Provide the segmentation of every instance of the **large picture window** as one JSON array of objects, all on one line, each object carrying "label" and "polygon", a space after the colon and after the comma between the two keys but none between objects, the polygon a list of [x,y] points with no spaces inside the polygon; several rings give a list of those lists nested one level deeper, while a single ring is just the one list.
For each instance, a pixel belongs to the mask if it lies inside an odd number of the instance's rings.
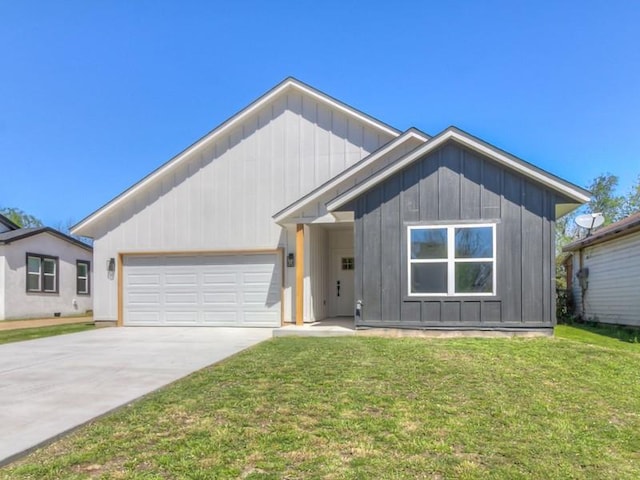
[{"label": "large picture window", "polygon": [[88,261],[76,260],[76,278],[77,294],[82,295],[90,295],[90,262]]},{"label": "large picture window", "polygon": [[27,266],[26,288],[27,292],[58,293],[58,258],[43,255],[28,253],[26,262]]},{"label": "large picture window", "polygon": [[466,225],[408,226],[408,281],[409,295],[442,296],[469,295],[495,295],[496,289],[495,267],[496,263],[495,224],[470,224]]}]

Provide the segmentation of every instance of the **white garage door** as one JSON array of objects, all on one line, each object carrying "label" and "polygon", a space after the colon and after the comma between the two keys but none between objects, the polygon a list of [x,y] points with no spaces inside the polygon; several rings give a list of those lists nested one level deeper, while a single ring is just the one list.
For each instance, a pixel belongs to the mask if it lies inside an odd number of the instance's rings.
[{"label": "white garage door", "polygon": [[128,325],[207,326],[279,326],[281,322],[281,271],[278,254],[248,254],[244,255],[145,256],[125,256],[123,263],[123,324]]}]

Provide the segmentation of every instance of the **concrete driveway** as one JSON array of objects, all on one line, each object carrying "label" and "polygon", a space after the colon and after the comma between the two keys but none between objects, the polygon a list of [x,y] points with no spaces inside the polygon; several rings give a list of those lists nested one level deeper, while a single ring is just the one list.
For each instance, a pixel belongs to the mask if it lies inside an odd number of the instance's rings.
[{"label": "concrete driveway", "polygon": [[127,328],[106,328],[4,345],[0,345],[0,465],[57,436],[113,409],[126,404],[143,395],[271,337],[273,330],[265,328],[229,328],[131,327]]}]

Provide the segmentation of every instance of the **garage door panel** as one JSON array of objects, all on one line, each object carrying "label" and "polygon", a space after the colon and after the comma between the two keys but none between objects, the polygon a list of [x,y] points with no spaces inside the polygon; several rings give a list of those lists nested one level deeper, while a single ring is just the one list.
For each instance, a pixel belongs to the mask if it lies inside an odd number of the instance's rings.
[{"label": "garage door panel", "polygon": [[168,293],[164,296],[166,305],[175,304],[184,304],[197,306],[198,302],[198,294],[195,292],[191,293]]},{"label": "garage door panel", "polygon": [[166,322],[171,323],[175,323],[188,324],[192,323],[197,322],[198,318],[198,313],[195,311],[177,311],[167,310],[165,313],[165,318]]},{"label": "garage door panel", "polygon": [[134,304],[143,305],[147,305],[149,304],[154,305],[158,305],[160,301],[160,295],[157,293],[131,293],[129,297],[129,303]]},{"label": "garage door panel", "polygon": [[279,256],[275,254],[213,255],[124,257],[123,299],[124,303],[124,322],[128,325],[159,325],[276,326],[280,325],[281,270],[279,266]]},{"label": "garage door panel", "polygon": [[242,275],[242,280],[246,285],[251,284],[258,284],[262,285],[265,284],[269,285],[272,276],[271,272],[259,272],[255,273],[246,273]]},{"label": "garage door panel", "polygon": [[129,276],[129,281],[129,285],[134,286],[155,286],[159,285],[160,281],[160,276],[156,274],[137,274]]},{"label": "garage door panel", "polygon": [[227,325],[232,325],[237,326],[239,322],[238,314],[236,310],[220,309],[218,310],[208,310],[203,312],[203,318],[204,322],[209,324],[224,323]]},{"label": "garage door panel", "polygon": [[165,273],[165,284],[170,285],[195,287],[198,283],[197,274],[175,273]]},{"label": "garage door panel", "polygon": [[235,305],[239,302],[238,296],[236,292],[203,292],[202,296],[202,300],[204,305],[217,304],[228,304]]},{"label": "garage door panel", "polygon": [[237,282],[237,273],[217,273],[204,270],[202,282],[205,285],[229,285],[234,286]]}]

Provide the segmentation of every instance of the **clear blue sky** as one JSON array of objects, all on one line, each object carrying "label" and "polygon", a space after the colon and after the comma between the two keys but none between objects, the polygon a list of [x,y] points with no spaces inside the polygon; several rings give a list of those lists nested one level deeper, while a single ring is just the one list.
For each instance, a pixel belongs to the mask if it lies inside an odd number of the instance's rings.
[{"label": "clear blue sky", "polygon": [[599,173],[609,172],[620,176],[623,194],[640,174],[640,6],[639,2],[596,1],[466,1],[450,2],[252,1],[66,0],[62,2],[0,0],[0,207],[18,207],[54,226],[85,217],[286,77],[291,75],[402,130],[414,125],[432,135],[452,124],[583,187]]}]

